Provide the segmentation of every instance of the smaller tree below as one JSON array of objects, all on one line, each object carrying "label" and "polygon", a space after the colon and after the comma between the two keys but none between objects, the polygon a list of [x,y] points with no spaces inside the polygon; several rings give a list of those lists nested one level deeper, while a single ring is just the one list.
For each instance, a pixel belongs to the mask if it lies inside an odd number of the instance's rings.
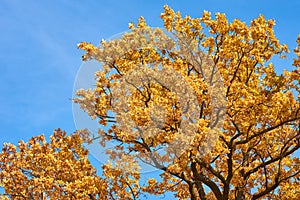
[{"label": "smaller tree below", "polygon": [[61,130],[59,129],[54,131],[50,143],[47,143],[43,135],[31,138],[27,143],[20,141],[17,146],[10,144],[5,144],[0,156],[0,184],[5,190],[5,194],[0,195],[2,199],[91,199],[106,199],[107,191],[107,183],[97,175],[95,170],[88,160],[88,152],[82,145],[85,134],[83,131],[68,136]]}]

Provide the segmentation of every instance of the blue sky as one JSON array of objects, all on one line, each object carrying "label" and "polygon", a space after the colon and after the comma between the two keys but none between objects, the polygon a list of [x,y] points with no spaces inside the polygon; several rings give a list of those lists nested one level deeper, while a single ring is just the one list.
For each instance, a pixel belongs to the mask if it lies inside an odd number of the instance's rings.
[{"label": "blue sky", "polygon": [[[287,43],[291,50],[296,46],[295,40],[300,32],[300,1],[296,0],[283,1],[277,0],[198,0],[183,1],[175,0],[170,1],[128,0],[113,1],[109,0],[85,0],[38,1],[30,0],[0,0],[0,85],[0,145],[6,142],[16,143],[20,139],[28,140],[31,136],[43,133],[47,135],[51,134],[55,128],[59,127],[71,133],[76,129],[73,120],[71,99],[73,86],[77,71],[82,63],[81,58],[83,52],[75,48],[78,42],[87,41],[97,44],[103,38],[108,38],[115,34],[127,30],[128,22],[136,22],[139,16],[144,16],[149,25],[161,27],[163,23],[159,17],[163,9],[163,5],[167,4],[175,10],[179,10],[185,15],[189,14],[193,17],[200,17],[204,9],[213,13],[218,12],[225,13],[230,20],[237,18],[247,22],[261,14],[267,18],[276,19],[275,33],[282,43]],[[277,62],[279,71],[285,68],[290,68],[291,60]]]},{"label": "blue sky", "polygon": [[[250,2],[246,0],[220,0],[182,1],[145,1],[141,0],[105,1],[88,0],[84,2],[79,0],[45,1],[0,0],[0,67],[1,71],[0,76],[0,144],[5,141],[15,142],[21,139],[27,139],[33,135],[44,133],[49,134],[55,128],[59,127],[72,133],[75,129],[73,121],[71,101],[73,85],[77,71],[82,63],[81,58],[82,51],[76,48],[77,42],[88,41],[96,44],[103,38],[108,38],[115,34],[127,30],[127,22],[135,22],[138,17],[143,15],[150,26],[162,26],[162,22],[159,16],[163,9],[164,4],[170,5],[173,9],[182,11],[183,15],[189,14],[195,17],[199,17],[204,9],[213,12],[224,12],[229,19],[239,18],[247,22],[256,17],[261,13],[268,18],[276,19],[275,33],[282,43],[288,43],[291,50],[296,45],[295,41],[300,31],[300,0],[280,1],[254,0]],[[279,64],[278,69],[290,67],[291,61],[285,60]]]}]

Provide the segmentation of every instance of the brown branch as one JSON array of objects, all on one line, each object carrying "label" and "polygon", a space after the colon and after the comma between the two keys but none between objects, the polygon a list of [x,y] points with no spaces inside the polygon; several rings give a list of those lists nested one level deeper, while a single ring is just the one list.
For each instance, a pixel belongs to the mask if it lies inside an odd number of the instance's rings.
[{"label": "brown branch", "polygon": [[260,198],[267,194],[268,194],[272,191],[276,189],[280,184],[282,182],[298,175],[299,173],[300,175],[300,171],[298,171],[298,172],[294,174],[284,178],[280,180],[279,181],[279,177],[277,177],[275,178],[275,182],[272,186],[268,187],[263,191],[259,193],[255,193],[252,198],[252,200],[255,200]]},{"label": "brown branch", "polygon": [[[202,200],[206,200],[205,193],[204,189],[201,182],[197,181],[195,181],[196,187],[200,196],[200,199]],[[195,177],[198,176],[199,176],[196,166],[196,163],[192,162],[191,165],[191,169]]]},{"label": "brown branch", "polygon": [[221,174],[221,173],[215,170],[212,166],[208,164],[203,161],[202,162],[199,158],[195,158],[195,160],[199,165],[207,170],[219,179],[224,184],[226,184],[226,180],[225,179]]},{"label": "brown branch", "polygon": [[243,52],[239,60],[239,62],[235,71],[231,80],[230,79],[230,84],[227,89],[226,96],[227,98],[230,90],[230,87],[237,75],[237,73],[242,62],[242,60],[245,54],[243,53],[245,52]]},{"label": "brown branch", "polygon": [[136,200],[136,196],[132,188],[128,183],[126,180],[125,183],[129,188],[133,198],[133,200]]},{"label": "brown branch", "polygon": [[194,175],[196,180],[195,181],[203,182],[206,185],[210,188],[215,195],[218,200],[226,200],[223,197],[221,192],[219,188],[216,183],[211,180],[208,178],[197,172],[199,171],[196,170]]},{"label": "brown branch", "polygon": [[298,120],[300,119],[300,117],[294,117],[296,118],[289,119],[282,122],[276,125],[265,129],[257,133],[256,133],[244,140],[238,141],[236,142],[237,146],[239,144],[245,144],[249,142],[251,140],[263,134],[273,130],[281,126],[282,126],[287,123]]},{"label": "brown branch", "polygon": [[230,182],[233,176],[233,164],[232,157],[234,150],[231,146],[230,148],[230,152],[226,155],[228,155],[227,162],[227,166],[228,174],[226,178],[226,181],[224,185],[224,189],[223,193],[225,198],[228,199],[229,195],[230,187]]},{"label": "brown branch", "polygon": [[289,151],[285,151],[281,154],[276,157],[274,157],[274,158],[267,161],[263,163],[262,163],[256,167],[252,169],[245,173],[243,177],[245,178],[249,176],[253,173],[254,173],[259,170],[259,169],[271,164],[283,158],[284,157],[286,157],[292,154],[297,150],[300,148],[300,142],[299,144],[290,150]]},{"label": "brown branch", "polygon": [[192,200],[197,200],[197,194],[195,194],[194,185],[191,181],[188,181],[187,184],[188,184],[189,192],[191,196],[190,195],[191,199]]}]

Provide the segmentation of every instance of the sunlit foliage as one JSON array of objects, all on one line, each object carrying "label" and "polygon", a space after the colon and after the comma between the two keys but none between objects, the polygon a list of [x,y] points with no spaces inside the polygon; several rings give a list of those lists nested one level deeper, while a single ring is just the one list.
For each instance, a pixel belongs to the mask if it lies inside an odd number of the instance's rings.
[{"label": "sunlit foliage", "polygon": [[51,141],[47,143],[43,135],[31,138],[27,143],[20,141],[17,146],[10,144],[5,144],[0,155],[0,184],[5,188],[5,193],[1,198],[18,199],[94,199],[97,197],[101,199],[107,197],[107,186],[106,182],[96,175],[96,170],[93,168],[88,160],[88,151],[83,148],[82,143],[85,141],[81,138],[85,135],[82,131],[66,137],[66,133],[58,129],[54,133],[51,137]]},{"label": "sunlit foliage", "polygon": [[[161,15],[166,32],[159,28],[150,28],[142,17],[136,25],[129,23],[130,32],[124,34],[121,38],[110,41],[102,41],[99,47],[83,42],[77,46],[86,52],[83,56],[84,61],[94,59],[101,63],[102,69],[95,73],[97,87],[76,92],[78,96],[74,101],[80,104],[81,108],[106,128],[99,130],[100,146],[112,140],[121,144],[107,152],[112,160],[103,166],[103,179],[93,175],[94,171],[86,159],[87,152],[82,150],[80,136],[58,137],[64,141],[71,137],[78,138],[59,147],[43,146],[44,139],[40,137],[33,139],[27,144],[19,143],[19,152],[11,145],[6,146],[1,155],[1,178],[7,194],[30,195],[41,197],[41,195],[83,195],[79,198],[96,198],[98,194],[100,199],[138,199],[142,193],[160,195],[170,191],[179,199],[216,199],[220,200],[233,199],[296,199],[300,197],[300,160],[296,153],[300,147],[300,87],[300,58],[299,47],[295,49],[294,70],[277,74],[271,59],[276,55],[282,59],[289,53],[287,45],[281,44],[275,36],[273,28],[276,21],[265,19],[262,14],[248,24],[237,19],[229,22],[224,14],[218,13],[213,18],[209,12],[205,11],[200,18],[182,17],[180,12],[175,12],[167,5]],[[161,179],[150,178],[146,184],[140,182],[138,159],[161,170]],[[57,173],[61,166],[66,166],[63,173]],[[35,186],[35,179],[44,180]],[[60,164],[68,157],[69,163]],[[69,181],[66,170],[73,179]],[[28,170],[31,178],[23,170]],[[300,47],[300,35],[297,42]]]}]

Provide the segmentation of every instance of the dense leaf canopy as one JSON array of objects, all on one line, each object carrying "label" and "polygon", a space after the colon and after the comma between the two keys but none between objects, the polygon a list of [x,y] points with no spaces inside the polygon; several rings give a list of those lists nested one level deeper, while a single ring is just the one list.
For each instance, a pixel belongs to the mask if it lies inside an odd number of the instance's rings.
[{"label": "dense leaf canopy", "polygon": [[[139,199],[143,193],[161,195],[169,191],[179,199],[216,199],[220,200],[233,199],[300,199],[300,159],[296,154],[300,147],[300,86],[300,48],[295,48],[294,70],[277,74],[271,59],[276,55],[283,59],[289,51],[287,46],[279,42],[274,33],[275,20],[267,20],[261,15],[248,25],[237,19],[229,22],[224,14],[216,13],[214,18],[206,10],[200,18],[183,17],[166,5],[162,14],[165,30],[158,28],[149,28],[142,16],[136,25],[129,23],[130,31],[119,38],[111,41],[102,41],[99,47],[83,42],[77,46],[86,51],[82,60],[98,60],[102,69],[96,72],[96,88],[78,91],[75,102],[94,119],[106,128],[99,130],[100,146],[110,141],[120,142],[114,149],[107,151],[112,161],[102,166],[102,176],[97,176],[94,169],[87,160],[87,151],[81,146],[84,141],[93,141],[82,131],[69,136],[57,130],[48,145],[42,136],[31,139],[28,143],[20,142],[17,151],[14,145],[6,145],[0,155],[0,172],[1,182],[8,196],[16,199],[49,197],[53,198],[120,199]],[[137,159],[161,170],[161,179],[150,178],[146,183],[141,181]],[[300,36],[296,42],[300,46]]]}]

